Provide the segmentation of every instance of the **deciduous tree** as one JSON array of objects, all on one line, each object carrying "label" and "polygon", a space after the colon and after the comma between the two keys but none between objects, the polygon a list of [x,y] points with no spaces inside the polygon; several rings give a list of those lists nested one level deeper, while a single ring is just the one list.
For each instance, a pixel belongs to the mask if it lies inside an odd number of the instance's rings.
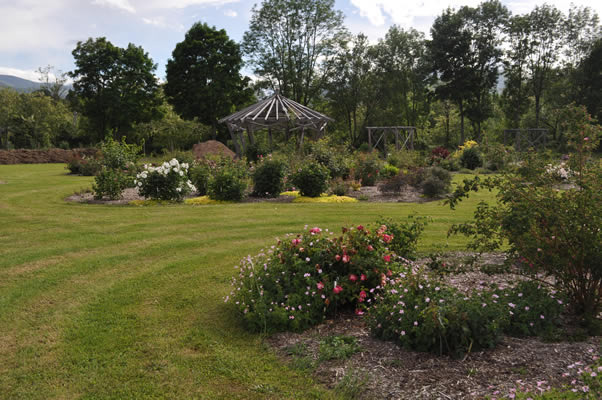
[{"label": "deciduous tree", "polygon": [[167,81],[164,88],[168,101],[173,105],[176,112],[181,114],[183,118],[192,120],[197,117],[200,122],[211,126],[214,139],[216,138],[217,124],[218,119],[227,115],[233,111],[234,106],[241,105],[249,101],[252,96],[252,92],[248,87],[249,79],[241,77],[242,59],[239,46],[227,36],[226,31],[210,27],[206,24],[195,23],[187,33],[184,40],[177,44],[172,54],[172,58],[168,60],[166,71]]}]

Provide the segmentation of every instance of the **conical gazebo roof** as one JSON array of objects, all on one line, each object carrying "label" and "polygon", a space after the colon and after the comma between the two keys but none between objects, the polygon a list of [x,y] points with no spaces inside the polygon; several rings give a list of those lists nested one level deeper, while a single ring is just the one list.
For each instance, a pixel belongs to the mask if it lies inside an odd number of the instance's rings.
[{"label": "conical gazebo roof", "polygon": [[220,120],[219,123],[226,123],[231,130],[246,130],[250,131],[264,128],[279,127],[283,128],[287,126],[292,130],[301,129],[310,129],[318,131],[322,131],[328,122],[333,122],[334,120],[327,116],[283,96],[276,91],[273,95],[261,101],[242,110],[236,112]]}]

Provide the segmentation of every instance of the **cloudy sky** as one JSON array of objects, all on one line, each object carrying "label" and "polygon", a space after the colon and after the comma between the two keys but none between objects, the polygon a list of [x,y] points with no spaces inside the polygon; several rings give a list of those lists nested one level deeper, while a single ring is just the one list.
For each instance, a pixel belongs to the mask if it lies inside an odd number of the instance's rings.
[{"label": "cloudy sky", "polygon": [[[158,65],[156,74],[163,79],[165,65],[176,44],[183,40],[186,31],[197,21],[205,22],[220,29],[225,29],[230,37],[239,42],[247,28],[253,5],[261,0],[0,0],[0,74],[9,74],[37,81],[38,76],[34,71],[43,66],[51,65],[63,71],[73,70],[72,51],[78,41],[103,36],[117,46],[124,47],[130,42],[143,47]],[[344,12],[346,26],[354,33],[364,32],[373,42],[383,37],[389,26],[397,24],[405,28],[413,27],[427,33],[435,17],[448,6],[456,8],[462,5],[476,6],[481,0],[336,0],[336,8]],[[529,12],[535,5],[545,3],[538,0],[501,0],[515,14]],[[571,2],[591,7],[602,16],[602,2],[579,0],[547,0],[566,13]]]}]

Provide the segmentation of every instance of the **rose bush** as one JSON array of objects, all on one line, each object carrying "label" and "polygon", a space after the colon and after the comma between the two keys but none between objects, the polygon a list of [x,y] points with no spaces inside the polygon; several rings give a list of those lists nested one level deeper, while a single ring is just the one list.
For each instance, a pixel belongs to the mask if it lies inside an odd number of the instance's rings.
[{"label": "rose bush", "polygon": [[290,235],[259,255],[241,260],[238,276],[233,279],[232,285],[233,289],[225,301],[233,303],[249,329],[267,332],[286,330],[300,331],[321,322],[325,317],[343,309],[351,309],[362,315],[386,281],[386,277],[405,268],[402,260],[390,252],[387,244],[394,238],[387,233],[387,227],[383,225],[372,231],[362,226],[343,230],[342,235],[336,236],[331,232],[315,227],[296,235]]}]

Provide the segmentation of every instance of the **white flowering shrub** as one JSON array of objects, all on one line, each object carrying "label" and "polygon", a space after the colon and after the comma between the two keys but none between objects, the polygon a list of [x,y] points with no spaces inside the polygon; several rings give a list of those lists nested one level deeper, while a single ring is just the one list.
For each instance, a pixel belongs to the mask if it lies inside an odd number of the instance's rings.
[{"label": "white flowering shrub", "polygon": [[186,163],[181,163],[175,158],[157,167],[145,164],[143,171],[137,174],[135,182],[137,188],[140,194],[146,198],[158,200],[169,200],[182,201],[185,196],[190,193],[196,192],[196,188],[188,178],[188,171],[189,165]]},{"label": "white flowering shrub", "polygon": [[570,168],[564,162],[559,164],[553,165],[555,164],[548,164],[546,167],[546,173],[551,177],[559,181],[566,181],[570,179],[573,174]]}]

